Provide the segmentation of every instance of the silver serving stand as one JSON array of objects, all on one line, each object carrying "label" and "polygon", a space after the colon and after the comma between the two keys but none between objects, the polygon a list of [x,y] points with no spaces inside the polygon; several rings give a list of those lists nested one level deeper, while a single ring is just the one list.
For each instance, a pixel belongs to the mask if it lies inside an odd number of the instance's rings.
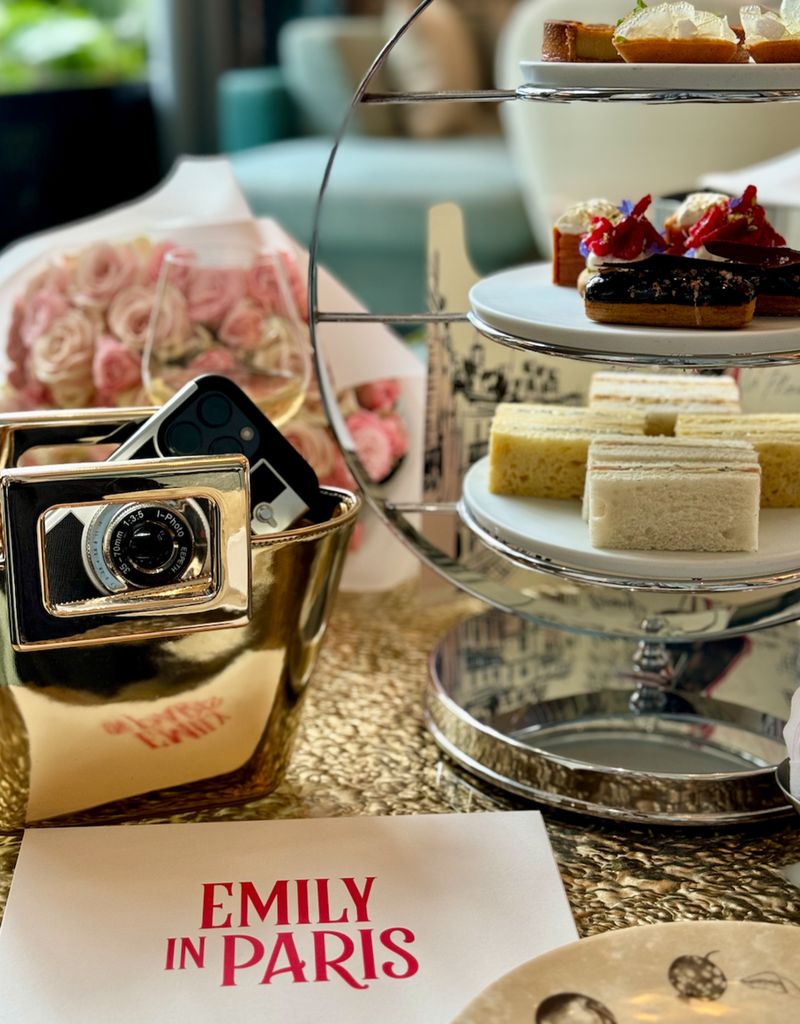
[{"label": "silver serving stand", "polygon": [[[495,331],[472,312],[429,311],[411,314],[350,313],[319,310],[317,284],[321,214],[339,148],[359,105],[434,102],[534,102],[751,103],[800,101],[800,90],[662,91],[551,88],[525,85],[516,90],[439,93],[373,93],[369,86],[397,43],[434,0],[423,0],[382,49],[359,86],[329,155],[318,197],[309,264],[309,327],[323,403],[346,461],[371,507],[415,553],[420,561],[461,590],[481,600],[490,610],[447,634],[432,655],[426,713],[433,736],[444,751],[472,773],[496,785],[552,806],[614,819],[676,825],[726,825],[760,821],[791,812],[790,802],[775,780],[775,767],[785,755],[781,733],[800,662],[800,567],[760,578],[660,580],[605,576],[514,548],[480,526],[460,501],[391,502],[364,470],[346,427],[326,365],[320,329],[327,323],[377,323],[399,326],[440,325],[469,322],[487,339],[518,350],[601,363],[666,365],[693,368],[794,364],[800,353],[738,357],[695,355],[664,358],[569,349]],[[441,545],[436,524],[443,519],[467,527],[479,542],[453,554]],[[746,673],[731,667],[748,650]],[[763,641],[748,634],[767,629]]]}]

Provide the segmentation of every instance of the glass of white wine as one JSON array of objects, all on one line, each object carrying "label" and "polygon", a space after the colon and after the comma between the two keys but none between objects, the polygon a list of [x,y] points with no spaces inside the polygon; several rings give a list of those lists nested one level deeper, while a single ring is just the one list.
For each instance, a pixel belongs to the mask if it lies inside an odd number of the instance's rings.
[{"label": "glass of white wine", "polygon": [[162,259],[142,365],[142,378],[150,401],[161,405],[188,381],[204,373],[219,373],[234,380],[277,427],[287,422],[303,404],[310,376],[310,353],[307,328],[299,309],[303,299],[302,280],[290,254],[256,249],[216,246],[205,249],[176,247],[167,249]]}]

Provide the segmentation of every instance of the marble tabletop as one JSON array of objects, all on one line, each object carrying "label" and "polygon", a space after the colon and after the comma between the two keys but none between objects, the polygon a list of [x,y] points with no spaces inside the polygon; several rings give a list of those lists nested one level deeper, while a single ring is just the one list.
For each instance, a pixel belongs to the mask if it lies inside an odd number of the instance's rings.
[{"label": "marble tabletop", "polygon": [[[479,603],[443,588],[423,588],[410,584],[389,595],[341,595],[304,710],[299,736],[285,779],[273,794],[252,803],[170,817],[171,821],[205,821],[328,816],[489,812],[532,805],[470,778],[443,757],[425,728],[422,701],[430,652],[437,638],[458,621],[481,610]],[[579,933],[583,936],[635,925],[684,920],[739,920],[800,924],[800,891],[780,870],[800,861],[800,819],[790,817],[734,829],[693,829],[633,826],[542,809]],[[4,906],[19,848],[19,835],[0,837],[0,907]]]}]

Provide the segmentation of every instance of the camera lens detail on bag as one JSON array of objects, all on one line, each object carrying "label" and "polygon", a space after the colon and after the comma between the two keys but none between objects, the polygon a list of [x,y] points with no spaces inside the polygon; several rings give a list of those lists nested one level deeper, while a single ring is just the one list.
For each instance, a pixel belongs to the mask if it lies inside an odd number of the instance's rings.
[{"label": "camera lens detail on bag", "polygon": [[102,592],[117,593],[129,587],[138,588],[165,586],[191,578],[200,572],[206,560],[208,545],[208,522],[196,502],[176,503],[130,503],[123,506],[109,506],[100,510],[86,528],[84,540],[85,566],[94,585]]}]

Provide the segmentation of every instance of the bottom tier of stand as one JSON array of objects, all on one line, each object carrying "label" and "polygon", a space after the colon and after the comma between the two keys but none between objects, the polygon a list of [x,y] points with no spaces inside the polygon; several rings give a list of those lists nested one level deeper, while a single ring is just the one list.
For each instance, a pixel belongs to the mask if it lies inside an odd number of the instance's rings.
[{"label": "bottom tier of stand", "polygon": [[800,626],[795,623],[715,642],[663,645],[640,643],[638,652],[631,643],[541,627],[493,610],[462,623],[443,638],[434,653],[427,703],[428,723],[439,746],[468,771],[500,787],[551,806],[606,818],[674,825],[726,825],[771,819],[793,810],[776,780],[775,767],[786,757],[782,734],[796,680],[800,642]]}]

